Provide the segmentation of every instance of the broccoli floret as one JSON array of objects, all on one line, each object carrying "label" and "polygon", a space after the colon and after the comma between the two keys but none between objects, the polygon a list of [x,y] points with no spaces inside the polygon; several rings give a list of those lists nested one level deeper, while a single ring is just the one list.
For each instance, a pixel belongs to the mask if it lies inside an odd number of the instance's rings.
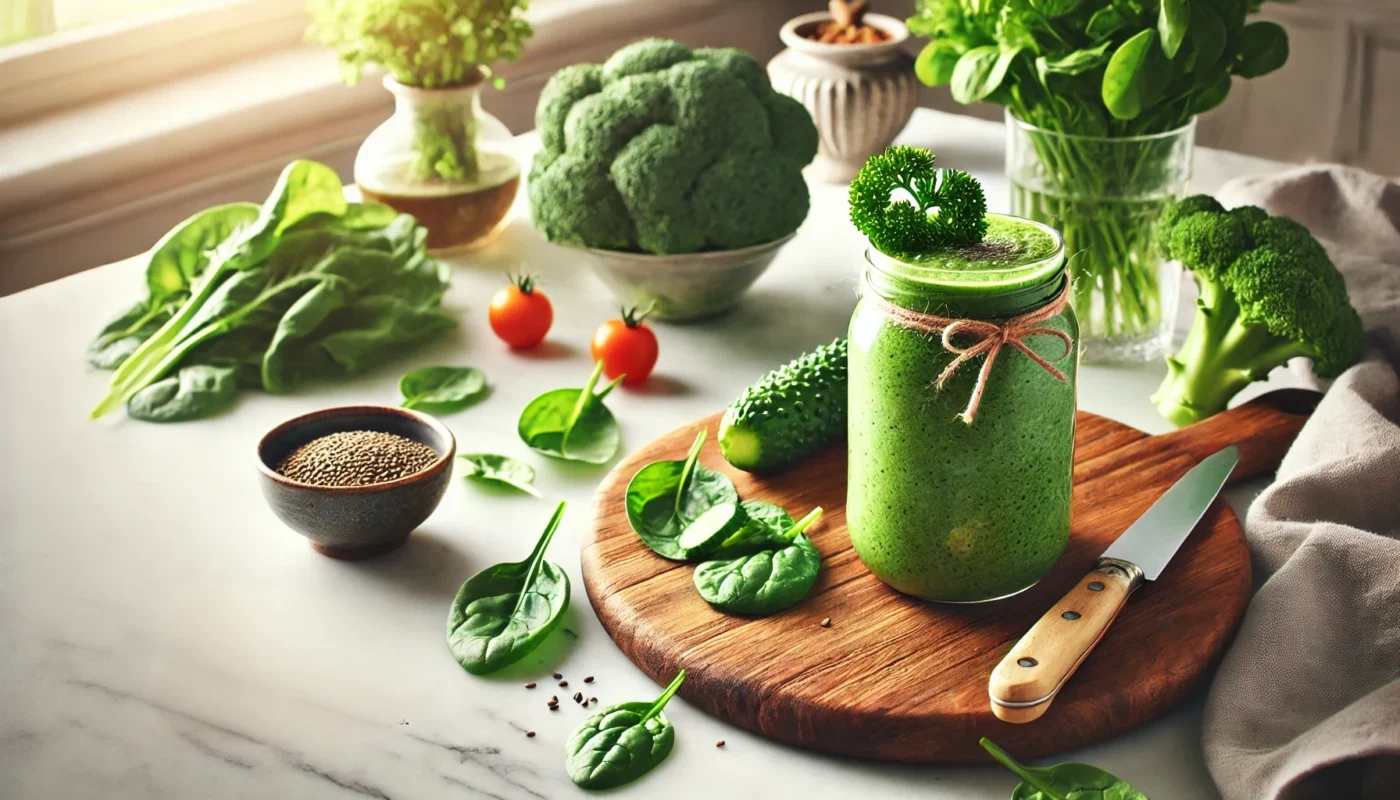
[{"label": "broccoli floret", "polygon": [[1179,261],[1193,273],[1200,290],[1197,314],[1181,350],[1167,359],[1168,375],[1152,399],[1162,416],[1177,425],[1190,424],[1223,411],[1231,398],[1251,382],[1263,379],[1274,368],[1297,356],[1312,358],[1317,374],[1334,378],[1361,358],[1363,327],[1349,300],[1344,280],[1323,249],[1302,224],[1285,217],[1273,217],[1253,206],[1225,212],[1212,198],[1200,195],[1186,198],[1165,211],[1156,229],[1156,244],[1164,256]]},{"label": "broccoli floret", "polygon": [[798,101],[774,92],[761,65],[750,55],[738,49],[691,50],[674,41],[651,39],[619,49],[602,65],[577,65],[558,71],[544,87],[535,117],[544,147],[532,164],[528,195],[536,227],[551,241],[598,248],[670,254],[712,249],[734,249],[770,242],[792,233],[806,216],[810,199],[800,171],[816,155],[818,139],[811,117]]}]

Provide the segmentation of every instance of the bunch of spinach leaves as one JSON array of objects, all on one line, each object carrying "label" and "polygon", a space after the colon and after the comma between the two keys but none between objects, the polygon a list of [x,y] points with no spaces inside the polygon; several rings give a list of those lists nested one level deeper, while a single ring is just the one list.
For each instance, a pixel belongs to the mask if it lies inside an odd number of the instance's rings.
[{"label": "bunch of spinach leaves", "polygon": [[644,775],[663,761],[673,749],[675,736],[673,726],[663,712],[665,706],[683,683],[686,673],[682,669],[662,694],[653,702],[626,702],[609,706],[585,721],[566,744],[566,769],[571,779],[580,787],[592,790],[610,789],[626,784]]},{"label": "bunch of spinach leaves", "polygon": [[585,386],[580,389],[560,389],[547,392],[531,401],[521,413],[517,428],[520,438],[533,450],[549,457],[592,464],[605,464],[614,456],[620,444],[620,428],[615,418],[603,401],[626,376],[620,376],[598,392],[594,390],[602,373],[603,363],[599,361]]},{"label": "bunch of spinach leaves", "polygon": [[1282,27],[1270,21],[1246,21],[1263,0],[919,0],[909,30],[932,39],[916,61],[916,73],[928,85],[948,85],[955,100],[964,103],[987,101],[1003,105],[1020,122],[1009,140],[1008,171],[1013,184],[1012,212],[1057,227],[1064,237],[1081,337],[1088,342],[1157,336],[1166,311],[1150,236],[1155,219],[1189,172],[1190,137],[1179,132],[1193,117],[1220,106],[1230,92],[1233,78],[1254,78],[1278,69],[1288,58],[1288,39]]},{"label": "bunch of spinach leaves", "polygon": [[1149,800],[1146,796],[1124,781],[1103,770],[1086,764],[1069,762],[1045,768],[1029,768],[1019,763],[987,738],[981,738],[980,743],[996,761],[1019,777],[1021,782],[1012,793],[1011,800]]},{"label": "bunch of spinach leaves", "polygon": [[[446,267],[425,254],[426,231],[412,218],[380,204],[347,204],[340,181],[333,169],[313,161],[296,161],[285,168],[264,205],[237,203],[209,209],[179,224],[147,256],[145,297],[105,326],[88,348],[89,363],[115,371],[108,394],[91,413],[95,419],[141,396],[131,409],[138,418],[180,421],[214,414],[233,402],[227,375],[236,386],[283,393],[308,377],[343,375],[359,371],[456,324],[439,309],[449,279]],[[220,371],[195,373],[200,379],[180,379],[177,374],[196,365]],[[157,389],[155,385],[174,373],[178,380]]]},{"label": "bunch of spinach leaves", "polygon": [[712,507],[739,503],[737,490],[726,475],[697,463],[706,438],[706,429],[699,430],[686,459],[657,461],[640,468],[629,483],[624,500],[629,522],[642,541],[657,554],[670,560],[701,562],[692,579],[703,599],[722,611],[746,614],[771,614],[794,605],[808,594],[819,574],[821,556],[803,532],[822,517],[818,507],[796,524],[784,508],[757,500],[744,501],[738,505],[737,530],[716,542],[692,549],[682,546],[682,534]]},{"label": "bunch of spinach leaves", "polygon": [[544,559],[545,552],[562,519],[567,504],[561,502],[529,556],[524,561],[494,565],[467,580],[461,587],[452,604],[447,625],[447,639],[450,651],[462,667],[473,674],[491,673],[519,660],[535,649],[562,620],[569,603],[570,582],[562,567]]}]

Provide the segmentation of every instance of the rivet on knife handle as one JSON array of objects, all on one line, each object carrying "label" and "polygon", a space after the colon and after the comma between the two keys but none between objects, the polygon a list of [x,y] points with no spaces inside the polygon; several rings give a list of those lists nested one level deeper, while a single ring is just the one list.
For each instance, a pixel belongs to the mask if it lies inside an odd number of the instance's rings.
[{"label": "rivet on knife handle", "polygon": [[1130,595],[1143,581],[1143,573],[1136,565],[1115,559],[1101,558],[1095,568],[1046,613],[1014,647],[993,671],[988,685],[992,710],[999,719],[1014,723],[1030,722],[1044,714],[1061,688],[1099,641]]}]

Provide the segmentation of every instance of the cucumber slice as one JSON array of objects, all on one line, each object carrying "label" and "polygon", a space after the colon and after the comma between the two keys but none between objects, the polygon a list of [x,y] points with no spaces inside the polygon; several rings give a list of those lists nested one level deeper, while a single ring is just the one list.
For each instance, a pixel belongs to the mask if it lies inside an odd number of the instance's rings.
[{"label": "cucumber slice", "polygon": [[716,548],[743,526],[747,518],[737,503],[720,503],[704,511],[683,530],[677,540],[678,545],[688,558],[703,555]]}]

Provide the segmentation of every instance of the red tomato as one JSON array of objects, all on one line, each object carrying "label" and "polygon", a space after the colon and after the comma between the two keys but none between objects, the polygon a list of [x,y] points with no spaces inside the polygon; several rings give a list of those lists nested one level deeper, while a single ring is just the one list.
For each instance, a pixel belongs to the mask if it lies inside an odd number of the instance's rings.
[{"label": "red tomato", "polygon": [[602,361],[604,374],[611,379],[625,374],[623,385],[636,385],[646,380],[651,373],[657,361],[659,348],[655,333],[642,323],[648,312],[637,313],[636,309],[624,309],[621,318],[608,321],[597,329],[591,342],[591,353],[595,362]]},{"label": "red tomato", "polygon": [[544,293],[538,290],[532,277],[523,275],[515,279],[515,284],[503,288],[494,295],[489,306],[489,322],[496,335],[513,349],[529,349],[541,343],[547,335],[553,320],[552,305]]}]

